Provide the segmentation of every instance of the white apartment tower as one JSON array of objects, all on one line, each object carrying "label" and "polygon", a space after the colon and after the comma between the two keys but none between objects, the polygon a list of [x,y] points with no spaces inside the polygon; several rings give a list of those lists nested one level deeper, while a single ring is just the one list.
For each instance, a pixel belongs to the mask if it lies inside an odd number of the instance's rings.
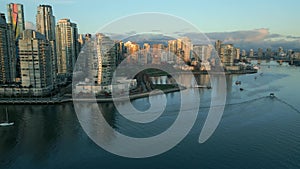
[{"label": "white apartment tower", "polygon": [[56,42],[57,56],[57,60],[58,74],[63,75],[71,75],[73,71],[73,69],[75,65],[78,54],[79,49],[78,40],[78,33],[77,26],[76,24],[71,22],[70,19],[62,19],[58,21],[56,28]]}]

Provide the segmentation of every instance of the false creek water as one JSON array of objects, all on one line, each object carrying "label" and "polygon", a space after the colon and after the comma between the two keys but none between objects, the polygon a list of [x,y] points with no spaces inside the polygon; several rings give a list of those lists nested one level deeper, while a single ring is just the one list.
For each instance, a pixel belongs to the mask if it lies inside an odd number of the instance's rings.
[{"label": "false creek water", "polygon": [[[193,95],[194,90],[200,90],[201,98],[200,110],[195,124],[190,132],[182,142],[166,153],[153,157],[141,159],[130,159],[111,154],[96,145],[86,134],[79,123],[72,103],[57,105],[1,105],[0,120],[5,119],[5,107],[9,113],[9,120],[15,122],[14,127],[0,127],[0,168],[11,169],[20,169],[24,168],[38,169],[42,168],[46,169],[55,168],[65,169],[70,168],[101,168],[105,169],[130,168],[141,168],[148,169],[160,168],[164,169],[169,168],[175,169],[190,168],[226,168],[230,169],[237,168],[247,168],[251,169],[260,168],[300,168],[300,103],[300,91],[299,87],[300,67],[296,67],[285,65],[280,66],[275,62],[266,63],[262,61],[261,68],[257,74],[239,75],[233,75],[227,76],[227,104],[221,121],[217,129],[210,139],[203,144],[198,143],[199,134],[206,118],[210,101],[211,90],[190,88],[186,92]],[[119,131],[134,137],[147,137],[161,133],[168,128],[177,117],[176,109],[179,110],[180,97],[179,92],[167,94],[167,112],[153,123],[135,125],[121,116],[114,107],[112,103],[101,103],[100,105],[109,124]],[[131,102],[138,110],[145,110],[149,107],[148,98],[141,98]],[[199,80],[204,83],[210,83],[203,74]],[[268,97],[270,93],[275,93],[276,99]],[[240,86],[235,85],[236,80],[243,82]],[[162,96],[152,96],[158,99]],[[244,90],[240,90],[241,86]]]}]

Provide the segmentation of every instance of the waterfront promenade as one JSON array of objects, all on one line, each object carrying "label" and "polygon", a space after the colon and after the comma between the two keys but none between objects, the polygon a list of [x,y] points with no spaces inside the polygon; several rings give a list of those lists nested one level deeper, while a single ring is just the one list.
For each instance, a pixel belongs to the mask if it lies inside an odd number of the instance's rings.
[{"label": "waterfront promenade", "polygon": [[[102,103],[106,102],[123,101],[127,100],[128,97],[125,96],[115,97],[116,98],[108,97],[96,97],[92,96],[88,97],[82,97],[78,96],[77,98],[73,98],[71,94],[66,94],[60,97],[44,98],[0,98],[0,104],[5,104],[5,105],[9,104],[24,105],[22,104],[28,105],[33,104],[31,105],[37,104],[41,105],[54,104],[59,104],[71,102],[75,101],[78,102],[95,102]],[[131,99],[136,99],[140,98],[149,97],[149,94],[155,95],[156,94],[152,92],[147,92],[143,93],[131,94],[129,97]],[[163,90],[164,93],[178,92],[178,91],[186,89],[183,87],[180,88],[175,88]],[[161,93],[156,93],[159,94]]]},{"label": "waterfront promenade", "polygon": [[[71,93],[67,93],[63,94],[58,94],[54,96],[48,97],[42,97],[20,98],[13,97],[9,98],[0,98],[0,104],[4,104],[6,105],[10,104],[23,105],[36,105],[59,104],[71,102],[75,101],[80,102],[95,102],[102,103],[107,102],[124,101],[128,99],[128,97],[124,96],[115,97],[113,98],[110,96],[106,96],[94,97],[93,95],[86,97],[81,96],[77,96],[76,98],[73,97]],[[233,74],[248,74],[257,73],[257,70],[253,69],[249,70],[229,71],[228,70],[224,72],[206,71],[193,71],[192,73],[196,75],[199,74],[226,74],[224,75]],[[149,97],[149,93],[153,94],[154,93],[150,91],[150,92],[138,93],[130,94],[129,98],[132,99],[136,99],[140,98]],[[185,87],[182,87],[178,88],[172,88],[161,90],[165,93],[168,93],[175,92],[186,89]],[[177,73],[184,74],[189,72],[182,71]]]}]

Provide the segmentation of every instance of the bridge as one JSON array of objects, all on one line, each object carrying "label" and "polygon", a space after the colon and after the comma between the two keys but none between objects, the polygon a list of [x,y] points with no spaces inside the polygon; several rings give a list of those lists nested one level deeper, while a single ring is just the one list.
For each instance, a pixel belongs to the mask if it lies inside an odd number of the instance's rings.
[{"label": "bridge", "polygon": [[291,58],[283,57],[279,57],[263,58],[259,57],[255,56],[257,57],[248,57],[251,59],[259,60],[258,61],[259,64],[261,60],[270,61],[275,61],[281,65],[281,64],[285,62],[286,63],[290,63],[288,64],[293,65],[300,66],[300,59]]}]

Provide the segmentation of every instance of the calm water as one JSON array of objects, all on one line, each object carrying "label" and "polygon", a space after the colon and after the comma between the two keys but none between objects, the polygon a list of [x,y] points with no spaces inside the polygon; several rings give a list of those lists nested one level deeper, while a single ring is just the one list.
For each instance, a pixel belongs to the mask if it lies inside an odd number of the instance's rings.
[{"label": "calm water", "polygon": [[[78,121],[72,104],[36,106],[10,105],[0,107],[2,110],[0,116],[1,120],[5,118],[4,109],[8,107],[9,119],[15,122],[14,127],[0,127],[0,169],[17,169],[28,168],[37,169],[44,168],[48,169],[53,168],[65,169],[70,168],[99,168],[103,169],[118,168],[170,169],[197,168],[212,168],[216,169],[225,168],[231,169],[235,168],[239,169],[244,168],[254,169],[259,168],[300,168],[300,92],[299,88],[300,67],[279,66],[272,62],[270,67],[262,65],[259,74],[227,77],[228,92],[227,105],[220,124],[213,136],[203,144],[198,144],[198,138],[206,117],[210,100],[210,90],[201,90],[201,107],[196,123],[186,138],[173,149],[161,155],[143,159],[133,159],[120,157],[109,153],[99,147],[85,134]],[[167,129],[172,123],[176,119],[180,101],[179,93],[169,93],[167,97],[167,112],[154,122],[147,124],[133,124],[120,116],[112,104],[100,104],[101,109],[105,111],[104,117],[116,130],[135,137],[149,137],[160,133]],[[146,110],[149,106],[147,98],[132,101],[136,108],[140,110]],[[278,98],[271,99],[267,96],[273,91]],[[209,83],[209,79],[201,76],[201,83]],[[243,81],[241,86],[234,85],[236,80]],[[194,89],[189,89],[187,93],[192,94]],[[240,91],[240,87],[244,88],[244,91]],[[156,96],[158,100],[161,96]]]}]

